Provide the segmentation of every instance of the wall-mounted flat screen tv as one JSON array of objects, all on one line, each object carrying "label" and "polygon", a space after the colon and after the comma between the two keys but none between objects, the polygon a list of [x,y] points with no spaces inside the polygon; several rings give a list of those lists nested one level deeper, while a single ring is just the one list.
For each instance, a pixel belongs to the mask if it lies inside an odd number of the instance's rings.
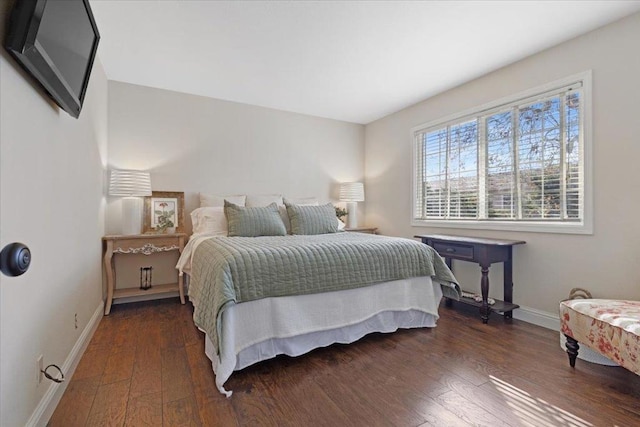
[{"label": "wall-mounted flat screen tv", "polygon": [[6,44],[6,48],[27,71],[39,82],[54,101],[63,109],[75,118],[79,117],[86,91],[100,36],[88,0],[16,0],[10,19]]}]

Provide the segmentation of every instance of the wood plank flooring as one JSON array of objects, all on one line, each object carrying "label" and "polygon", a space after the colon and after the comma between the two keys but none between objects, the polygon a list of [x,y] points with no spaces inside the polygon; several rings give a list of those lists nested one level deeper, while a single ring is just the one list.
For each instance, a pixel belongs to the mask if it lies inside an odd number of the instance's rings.
[{"label": "wood plank flooring", "polygon": [[558,333],[515,320],[506,324],[500,316],[493,314],[488,325],[481,324],[477,311],[460,306],[439,308],[441,316],[436,329],[404,330],[391,334],[373,334],[351,345],[334,345],[297,358],[279,357],[234,373],[225,386],[235,394],[228,400],[216,390],[210,363],[204,354],[204,336],[192,325],[192,307],[172,299],[113,306],[111,315],[103,318],[50,422],[49,426],[247,426],[558,426],[575,427],[640,425],[640,377],[622,368],[599,366],[578,359],[575,370],[569,367],[566,355],[560,348]]}]

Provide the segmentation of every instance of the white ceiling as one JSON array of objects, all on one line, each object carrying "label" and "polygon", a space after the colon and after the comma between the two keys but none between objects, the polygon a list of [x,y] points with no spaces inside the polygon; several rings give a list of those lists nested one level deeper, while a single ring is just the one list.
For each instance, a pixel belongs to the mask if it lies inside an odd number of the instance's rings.
[{"label": "white ceiling", "polygon": [[640,1],[429,1],[421,2],[343,1],[282,1],[276,2],[133,0],[90,0],[102,39],[98,53],[109,79],[318,116],[365,124],[496,69],[640,10]]}]

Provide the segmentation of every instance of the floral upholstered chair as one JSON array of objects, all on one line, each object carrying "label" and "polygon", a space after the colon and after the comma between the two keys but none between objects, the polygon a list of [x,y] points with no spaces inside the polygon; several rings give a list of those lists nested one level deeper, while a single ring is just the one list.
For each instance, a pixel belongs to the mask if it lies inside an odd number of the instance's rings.
[{"label": "floral upholstered chair", "polygon": [[569,358],[570,366],[574,367],[579,348],[579,342],[607,357],[621,366],[635,373],[640,375],[640,301],[611,300],[599,299],[575,299],[560,302],[560,313],[561,331],[567,338],[566,348]]}]

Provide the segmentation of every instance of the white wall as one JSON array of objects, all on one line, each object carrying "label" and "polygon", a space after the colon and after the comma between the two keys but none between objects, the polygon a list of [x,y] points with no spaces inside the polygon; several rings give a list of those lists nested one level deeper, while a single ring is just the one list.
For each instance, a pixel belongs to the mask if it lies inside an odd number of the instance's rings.
[{"label": "white wall", "polygon": [[[23,426],[32,414],[50,386],[61,387],[46,380],[37,387],[35,362],[38,355],[43,354],[45,366],[52,363],[62,366],[102,300],[101,239],[104,232],[104,210],[103,181],[107,144],[107,81],[100,62],[96,60],[80,120],[74,119],[55,105],[1,48],[0,59],[0,247],[14,241],[24,242],[31,248],[33,261],[30,270],[22,276],[14,278],[2,277],[0,289],[0,426]],[[5,16],[12,2],[4,2],[0,8],[0,35],[5,33]],[[74,328],[74,313],[78,314],[78,329]]]},{"label": "white wall", "polygon": [[[640,224],[637,214],[640,210],[638,167],[640,160],[640,110],[637,99],[640,94],[640,56],[637,49],[640,36],[640,13],[627,18],[528,58],[367,125],[366,130],[365,166],[367,191],[366,222],[381,227],[382,233],[409,237],[421,233],[440,233],[527,240],[527,245],[515,248],[514,281],[514,301],[524,306],[557,316],[558,301],[567,297],[571,287],[582,287],[591,290],[596,297],[640,299],[640,270],[636,267],[640,256]],[[593,69],[593,122],[595,222],[592,236],[415,227],[410,226],[411,184],[411,154],[410,131],[412,127],[589,69]],[[479,291],[479,267],[458,261],[454,266],[458,279],[470,290]],[[502,270],[500,264],[491,269],[491,295],[500,298],[502,294]]]},{"label": "white wall", "polygon": [[[109,81],[109,168],[150,170],[153,191],[185,191],[187,230],[191,227],[189,213],[198,206],[198,193],[225,194],[282,194],[289,197],[318,197],[322,202],[337,199],[337,182],[362,180],[364,176],[364,126],[350,123],[130,84]],[[132,256],[118,276],[118,287],[129,286],[138,282],[140,265],[154,265],[154,279],[162,280],[156,271],[161,272],[171,260],[169,254],[164,260]],[[106,232],[116,234],[120,231],[120,201],[115,199],[108,201]]]}]

